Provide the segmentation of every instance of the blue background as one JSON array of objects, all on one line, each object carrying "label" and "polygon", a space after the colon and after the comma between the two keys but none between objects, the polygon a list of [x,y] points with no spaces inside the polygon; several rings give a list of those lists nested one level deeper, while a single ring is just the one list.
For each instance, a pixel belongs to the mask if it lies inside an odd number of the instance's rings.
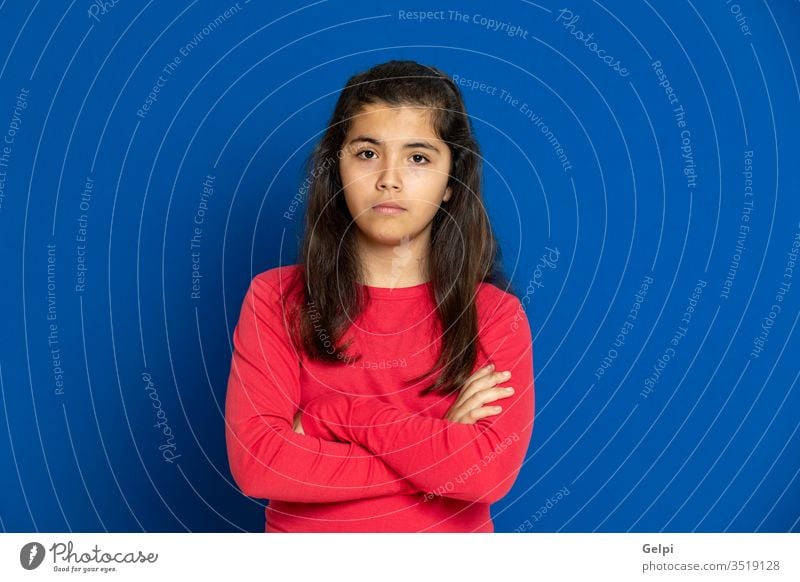
[{"label": "blue background", "polygon": [[[532,447],[513,491],[493,508],[496,531],[743,531],[799,531],[800,457],[798,373],[800,278],[789,253],[800,232],[798,161],[800,5],[796,2],[530,2],[457,3],[467,22],[450,17],[449,3],[251,2],[119,2],[100,12],[94,2],[7,2],[0,3],[0,139],[11,139],[0,200],[1,304],[0,525],[4,531],[263,531],[263,501],[242,497],[232,482],[225,453],[223,410],[233,330],[245,290],[255,273],[295,261],[301,213],[284,217],[304,178],[301,165],[325,125],[348,76],[391,58],[411,58],[497,90],[462,87],[485,158],[485,199],[503,250],[505,269],[522,297],[533,332],[537,408]],[[192,299],[191,237],[206,175],[215,176],[199,248],[200,299]],[[174,437],[175,462],[165,462],[144,375],[149,373]],[[668,362],[661,364],[700,280],[705,282],[686,331]],[[654,67],[658,60],[686,116],[682,129]],[[86,215],[85,288],[77,289],[80,243],[80,215]],[[423,22],[401,18],[399,10],[444,10],[444,19]],[[592,52],[592,41],[630,72],[623,77]],[[161,74],[166,79],[150,109],[137,116]],[[513,36],[482,23],[481,16],[520,28]],[[745,157],[752,150],[752,196],[745,196]],[[760,354],[752,353],[765,321],[769,331]],[[95,182],[87,206],[80,203],[87,177]],[[58,355],[64,386],[58,394],[53,355]],[[613,343],[627,320],[633,324],[619,348]],[[645,277],[654,279],[644,298],[635,297]],[[169,75],[162,69],[178,55],[182,60]],[[54,276],[48,297],[48,257],[52,257]],[[690,150],[696,178],[685,175]],[[627,317],[637,300],[642,308],[634,321]],[[204,29],[233,5],[235,13]]]}]

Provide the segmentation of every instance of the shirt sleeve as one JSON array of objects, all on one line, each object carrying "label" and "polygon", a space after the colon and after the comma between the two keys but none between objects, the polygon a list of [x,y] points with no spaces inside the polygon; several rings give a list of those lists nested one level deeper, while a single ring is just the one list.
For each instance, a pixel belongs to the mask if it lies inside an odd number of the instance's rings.
[{"label": "shirt sleeve", "polygon": [[242,306],[239,320],[233,335],[234,346],[225,407],[227,452],[233,478],[244,494],[252,497],[293,502],[333,502],[396,494],[415,494],[418,489],[366,449],[355,443],[332,442],[294,432],[293,421],[299,405],[300,393],[299,357],[290,341],[279,294],[267,278],[268,272],[257,276],[252,280]]},{"label": "shirt sleeve", "polygon": [[360,444],[383,460],[429,496],[438,495],[476,502],[493,503],[505,496],[511,488],[521,468],[532,435],[534,416],[533,350],[530,328],[519,300],[514,295],[504,294],[504,298],[480,333],[480,340],[489,362],[494,362],[497,371],[510,370],[513,376],[499,386],[513,386],[515,394],[490,404],[503,406],[502,412],[482,419],[473,424],[462,424],[409,412],[376,398],[329,393],[313,400],[303,409],[301,421],[307,434],[316,434],[328,439]]}]

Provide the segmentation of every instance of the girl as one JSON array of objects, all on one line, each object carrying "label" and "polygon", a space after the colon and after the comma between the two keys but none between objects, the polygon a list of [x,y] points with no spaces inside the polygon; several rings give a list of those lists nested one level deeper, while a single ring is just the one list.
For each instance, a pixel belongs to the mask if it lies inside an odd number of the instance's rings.
[{"label": "girl", "polygon": [[499,252],[481,196],[481,159],[458,87],[441,71],[409,61],[390,61],[350,78],[339,98],[327,130],[309,160],[311,181],[300,264],[274,268],[257,275],[250,284],[233,337],[234,351],[226,402],[226,439],[232,476],[246,495],[271,500],[266,509],[266,532],[493,532],[489,505],[506,495],[517,477],[532,434],[534,399],[531,334],[524,310],[499,271]]}]

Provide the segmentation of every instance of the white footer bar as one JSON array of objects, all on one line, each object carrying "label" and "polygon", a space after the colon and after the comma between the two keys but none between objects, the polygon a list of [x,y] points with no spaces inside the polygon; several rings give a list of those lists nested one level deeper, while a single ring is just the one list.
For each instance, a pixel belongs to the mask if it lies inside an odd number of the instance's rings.
[{"label": "white footer bar", "polygon": [[648,580],[660,581],[725,580],[771,582],[800,580],[800,534],[500,534],[396,534],[392,533],[314,534],[205,534],[121,534],[0,534],[0,580],[187,580],[186,576],[197,576],[204,580],[224,576],[226,581],[258,579],[288,581],[292,580],[425,582],[429,580],[499,582],[512,581],[607,580],[617,582]]}]

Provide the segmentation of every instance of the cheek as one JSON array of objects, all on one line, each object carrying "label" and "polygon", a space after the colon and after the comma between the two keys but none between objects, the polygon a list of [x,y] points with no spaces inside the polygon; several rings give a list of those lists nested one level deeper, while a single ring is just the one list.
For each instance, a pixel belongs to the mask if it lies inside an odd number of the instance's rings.
[{"label": "cheek", "polygon": [[443,199],[449,178],[448,174],[440,170],[436,169],[410,168],[407,175],[406,184],[410,195],[416,199],[416,204],[419,209],[424,209],[426,213],[435,213]]},{"label": "cheek", "polygon": [[339,175],[341,183],[346,191],[349,189],[355,178],[353,170],[349,166],[341,165],[339,171]]},{"label": "cheek", "polygon": [[367,198],[364,193],[366,186],[362,179],[363,177],[359,172],[355,171],[351,168],[346,168],[342,167],[340,171],[340,179],[342,184],[344,196],[348,207],[354,216],[363,209]]},{"label": "cheek", "polygon": [[371,171],[367,164],[361,164],[354,160],[344,160],[340,162],[339,168],[339,172],[342,184],[346,187],[363,183],[363,179],[369,177]]}]

